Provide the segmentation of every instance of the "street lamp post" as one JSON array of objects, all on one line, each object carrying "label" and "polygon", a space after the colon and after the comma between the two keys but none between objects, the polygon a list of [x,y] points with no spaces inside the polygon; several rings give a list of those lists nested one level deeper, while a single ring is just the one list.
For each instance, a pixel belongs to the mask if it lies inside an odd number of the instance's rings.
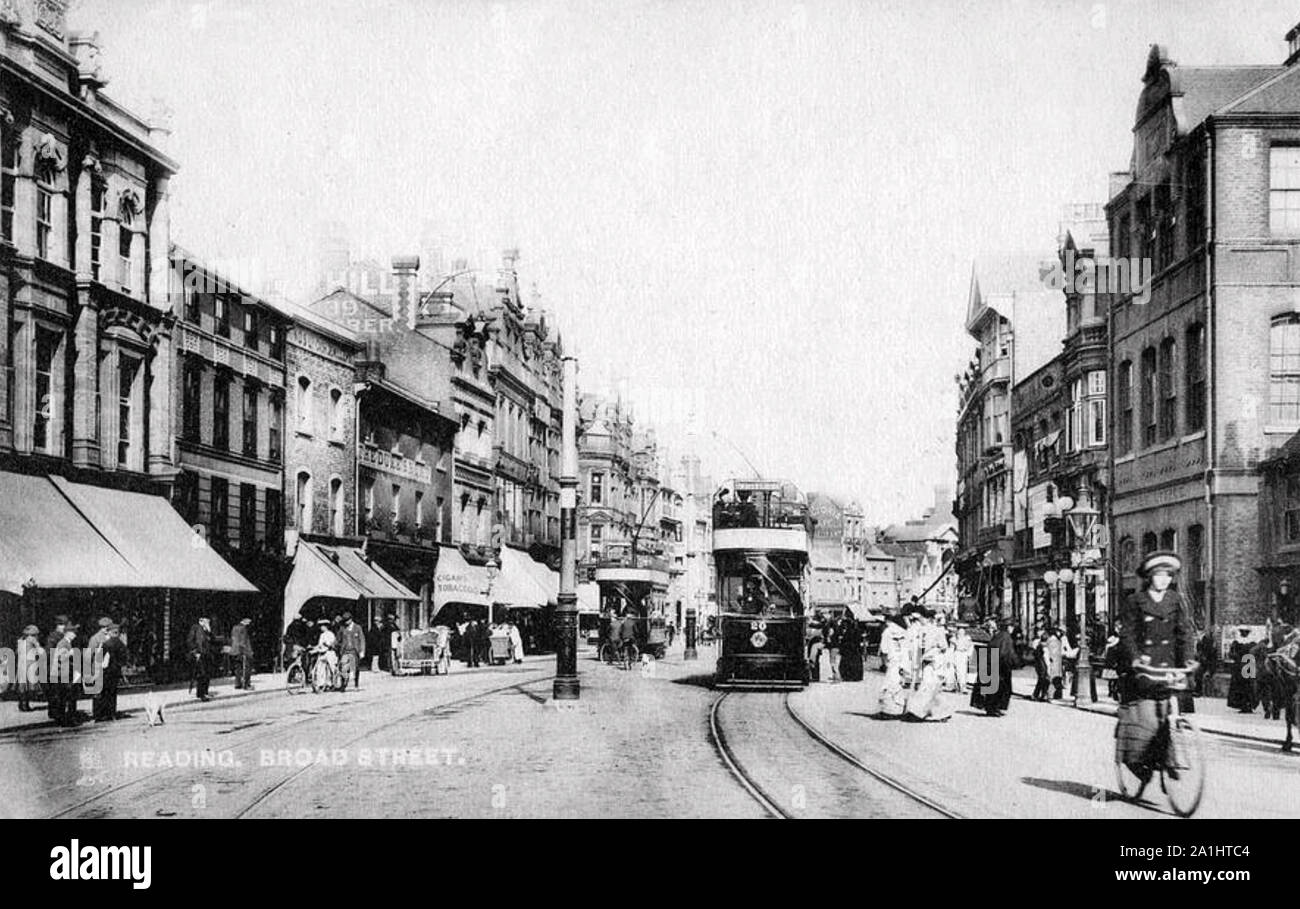
[{"label": "street lamp post", "polygon": [[566,356],[563,360],[562,458],[560,483],[561,503],[561,551],[560,580],[556,614],[557,647],[556,652],[556,675],[553,685],[553,699],[558,700],[575,700],[580,698],[580,684],[577,672],[577,649],[578,617],[576,587],[576,546],[578,466],[576,435],[577,427],[576,357]]},{"label": "street lamp post", "polygon": [[1092,672],[1089,640],[1090,618],[1087,605],[1086,570],[1090,560],[1087,555],[1087,548],[1100,513],[1088,504],[1076,502],[1067,495],[1056,500],[1051,511],[1065,519],[1069,538],[1070,566],[1044,572],[1044,581],[1051,585],[1059,581],[1069,585],[1077,579],[1084,588],[1080,597],[1077,588],[1078,651],[1075,675],[1075,706],[1082,706],[1086,690],[1092,701],[1097,700],[1092,693]]}]

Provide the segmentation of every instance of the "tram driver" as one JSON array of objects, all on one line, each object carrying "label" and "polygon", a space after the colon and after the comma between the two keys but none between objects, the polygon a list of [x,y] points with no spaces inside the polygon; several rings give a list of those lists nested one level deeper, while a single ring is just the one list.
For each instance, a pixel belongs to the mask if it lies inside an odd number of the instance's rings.
[{"label": "tram driver", "polygon": [[770,608],[770,602],[763,588],[761,580],[758,576],[752,575],[744,581],[744,591],[739,600],[739,611],[744,614],[766,614]]}]

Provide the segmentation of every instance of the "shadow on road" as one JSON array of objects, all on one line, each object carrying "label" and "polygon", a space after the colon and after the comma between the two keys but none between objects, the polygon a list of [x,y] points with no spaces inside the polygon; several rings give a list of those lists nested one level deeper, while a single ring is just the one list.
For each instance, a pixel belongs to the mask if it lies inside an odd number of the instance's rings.
[{"label": "shadow on road", "polygon": [[[1172,812],[1164,809],[1144,798],[1136,801],[1127,798],[1117,791],[1100,788],[1094,785],[1066,780],[1055,780],[1027,777],[1022,777],[1021,782],[1034,787],[1073,796],[1090,801],[1102,803],[1113,801],[1125,802],[1156,814],[1172,814]],[[1148,785],[1156,787],[1159,792],[1159,782],[1157,778]]]},{"label": "shadow on road", "polygon": [[707,674],[698,674],[685,676],[672,680],[672,684],[683,685],[688,685],[708,689],[713,689],[715,677],[712,673]]}]

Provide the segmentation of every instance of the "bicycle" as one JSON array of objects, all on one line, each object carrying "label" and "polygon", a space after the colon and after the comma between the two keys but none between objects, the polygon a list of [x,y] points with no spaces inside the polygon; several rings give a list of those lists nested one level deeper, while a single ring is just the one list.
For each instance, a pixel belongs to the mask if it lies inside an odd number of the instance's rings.
[{"label": "bicycle", "polygon": [[291,659],[286,676],[286,689],[291,695],[299,693],[308,686],[308,668],[306,664],[306,649],[300,645],[294,645],[291,654]]},{"label": "bicycle", "polygon": [[1153,775],[1160,773],[1162,791],[1166,794],[1174,812],[1181,817],[1190,817],[1198,808],[1203,794],[1205,778],[1204,746],[1199,728],[1193,720],[1180,714],[1177,699],[1169,694],[1190,689],[1190,679],[1197,669],[1197,663],[1181,668],[1160,669],[1147,666],[1134,666],[1134,671],[1153,681],[1161,683],[1162,693],[1154,699],[1159,725],[1155,736],[1148,748],[1148,754],[1153,748],[1157,756],[1156,765],[1144,767],[1145,778],[1132,770],[1122,759],[1122,744],[1119,733],[1124,719],[1117,724],[1115,761],[1118,784],[1122,796],[1131,801],[1138,801]]},{"label": "bicycle", "polygon": [[610,665],[618,665],[623,669],[629,669],[640,661],[640,652],[635,642],[629,641],[619,644],[609,642],[602,645],[600,652],[601,661]]}]

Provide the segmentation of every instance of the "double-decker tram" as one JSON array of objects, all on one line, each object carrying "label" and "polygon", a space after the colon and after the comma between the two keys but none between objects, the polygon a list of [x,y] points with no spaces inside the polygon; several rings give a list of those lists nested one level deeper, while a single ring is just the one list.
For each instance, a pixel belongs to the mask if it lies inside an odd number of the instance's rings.
[{"label": "double-decker tram", "polygon": [[812,526],[804,497],[794,485],[778,481],[736,480],[720,489],[713,508],[714,529],[713,542],[721,638],[714,685],[720,688],[800,688],[810,680],[805,650],[805,605],[809,583],[809,553]]}]

